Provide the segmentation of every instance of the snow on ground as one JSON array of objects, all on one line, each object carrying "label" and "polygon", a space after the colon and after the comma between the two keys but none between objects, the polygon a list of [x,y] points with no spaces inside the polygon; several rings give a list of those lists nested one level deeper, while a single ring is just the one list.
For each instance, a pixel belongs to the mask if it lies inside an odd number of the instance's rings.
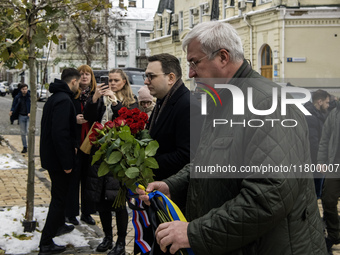
[{"label": "snow on ground", "polygon": [[[38,248],[42,229],[44,225],[48,210],[48,207],[34,207],[34,218],[37,222],[37,226],[35,231],[31,233],[27,232],[23,232],[24,229],[22,225],[24,218],[26,207],[18,207],[16,206],[11,208],[4,208],[4,210],[0,212],[0,221],[1,225],[0,230],[0,249],[5,251],[7,255],[8,254],[26,254],[31,252],[38,251]],[[53,239],[56,244],[61,245],[65,245],[70,244],[76,247],[83,247],[88,245],[83,233],[75,229],[70,233]],[[21,239],[28,239],[26,240],[19,240]]]},{"label": "snow on ground", "polygon": [[27,166],[23,160],[16,160],[14,159],[12,154],[0,154],[0,170],[18,169],[27,168]]}]

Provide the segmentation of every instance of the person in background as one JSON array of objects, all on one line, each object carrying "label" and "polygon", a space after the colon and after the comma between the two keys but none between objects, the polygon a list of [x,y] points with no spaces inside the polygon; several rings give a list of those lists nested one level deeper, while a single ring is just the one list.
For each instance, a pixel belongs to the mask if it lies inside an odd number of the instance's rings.
[{"label": "person in background", "polygon": [[[75,171],[71,172],[72,177],[67,198],[65,214],[65,221],[78,226],[79,223],[76,217],[79,215],[79,184],[81,188],[81,215],[80,219],[90,225],[95,225],[95,221],[91,216],[91,214],[96,213],[95,204],[91,201],[86,199],[85,192],[85,188],[88,171],[91,161],[90,156],[78,149],[77,158],[77,165]],[[84,119],[83,112],[87,102],[94,93],[96,88],[96,81],[91,67],[87,65],[82,65],[78,67],[81,77],[78,90],[74,99],[73,100],[77,115],[77,142],[80,147],[91,127],[86,119]]]},{"label": "person in background", "polygon": [[[21,83],[19,83],[17,87],[13,90],[11,94],[13,99],[12,103],[13,105],[14,99],[18,94],[20,90]],[[10,117],[10,123],[13,124],[15,120],[19,119],[18,118],[18,115],[14,114],[13,113]],[[19,126],[19,122],[18,120],[18,124]]]},{"label": "person in background", "polygon": [[62,71],[61,80],[57,79],[50,84],[49,91],[54,94],[47,100],[44,106],[41,122],[40,151],[41,166],[48,171],[51,181],[51,200],[47,216],[44,227],[42,231],[39,247],[40,247],[39,255],[48,255],[62,252],[66,250],[65,246],[56,245],[53,241],[53,238],[70,232],[74,229],[74,225],[65,225],[65,204],[71,178],[70,174],[75,166],[77,146],[76,137],[76,112],[72,100],[79,87],[80,74],[75,68],[67,68]]},{"label": "person in background", "polygon": [[21,138],[23,147],[23,149],[20,153],[26,153],[27,151],[27,138],[29,122],[31,103],[30,92],[28,89],[28,85],[23,83],[20,87],[20,91],[15,97],[13,101],[11,109],[9,113],[9,116],[18,116],[18,120],[20,127]]},{"label": "person in background", "polygon": [[[332,245],[340,243],[340,232],[338,208],[337,207],[340,194],[340,178],[338,178],[337,164],[340,164],[340,123],[340,103],[337,102],[336,106],[329,114],[323,126],[319,147],[317,159],[317,163],[321,165],[325,164],[329,168],[325,167],[320,168],[325,172],[325,176],[321,198],[325,223],[327,232],[326,243],[328,254],[332,254]],[[333,174],[334,172],[335,176],[329,176]]]},{"label": "person in background", "polygon": [[[312,93],[312,102],[308,102],[303,106],[313,115],[306,115],[307,125],[308,123],[309,135],[310,148],[311,158],[312,164],[316,165],[320,139],[321,139],[323,125],[326,119],[327,110],[329,106],[330,98],[330,94],[323,90],[318,90]],[[316,195],[318,199],[321,198],[322,189],[323,183],[323,173],[313,172]]]},{"label": "person in background", "polygon": [[138,96],[139,108],[142,112],[148,113],[149,118],[151,114],[155,105],[154,98],[150,93],[150,91],[146,85],[142,87],[141,87],[138,92]]},{"label": "person in background", "polygon": [[[120,185],[119,181],[110,173],[104,176],[98,178],[98,169],[101,162],[97,161],[90,169],[86,187],[86,191],[89,198],[96,203],[96,208],[99,214],[105,236],[103,240],[98,246],[96,250],[99,252],[104,252],[112,248],[108,255],[121,255],[125,254],[125,250],[128,220],[128,215],[126,207],[116,209],[112,207],[115,197],[117,196]],[[97,88],[91,100],[85,105],[84,117],[88,120],[91,125],[97,121],[103,124],[110,120],[114,120],[118,115],[118,110],[125,106],[129,109],[138,108],[138,103],[137,99],[132,92],[127,75],[120,69],[114,69],[109,72],[109,84],[98,84]],[[115,211],[118,236],[115,247],[113,246],[112,211]],[[97,148],[93,146],[91,153],[92,156]]]},{"label": "person in background", "polygon": [[336,109],[337,103],[339,100],[339,98],[337,96],[331,95],[329,105],[329,107],[326,115],[328,116],[329,112],[330,113],[335,107]]}]

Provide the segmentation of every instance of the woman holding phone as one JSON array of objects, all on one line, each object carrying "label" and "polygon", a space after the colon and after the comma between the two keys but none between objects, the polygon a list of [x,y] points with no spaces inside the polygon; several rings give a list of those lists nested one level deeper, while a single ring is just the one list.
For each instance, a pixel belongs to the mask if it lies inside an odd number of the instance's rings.
[{"label": "woman holding phone", "polygon": [[[98,161],[90,168],[88,180],[86,187],[87,193],[91,200],[96,202],[96,207],[99,213],[100,218],[105,236],[102,242],[97,247],[97,252],[103,252],[112,248],[113,237],[112,224],[112,210],[116,213],[117,234],[118,236],[115,247],[107,254],[112,255],[120,255],[125,254],[125,240],[127,232],[128,216],[126,207],[116,209],[112,207],[114,199],[117,196],[120,185],[118,180],[114,179],[113,175],[110,173],[99,178],[97,173],[101,162]],[[125,106],[129,109],[138,108],[138,101],[132,92],[127,75],[120,69],[114,69],[109,72],[108,80],[108,84],[104,83],[98,84],[97,88],[92,98],[85,107],[84,116],[91,124],[97,121],[103,124],[110,120],[114,120],[118,115],[118,110]],[[91,153],[94,153],[97,148],[93,147]],[[105,82],[105,79],[100,80]]]}]

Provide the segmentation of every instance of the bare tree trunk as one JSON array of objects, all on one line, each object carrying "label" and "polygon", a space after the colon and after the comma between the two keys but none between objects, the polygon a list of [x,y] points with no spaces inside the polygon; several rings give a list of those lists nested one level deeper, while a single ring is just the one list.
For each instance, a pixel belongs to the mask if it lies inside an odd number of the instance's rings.
[{"label": "bare tree trunk", "polygon": [[[30,119],[29,123],[28,142],[28,171],[27,188],[26,209],[25,220],[23,223],[24,231],[29,232],[34,232],[37,222],[33,221],[34,211],[34,188],[35,166],[34,162],[35,146],[36,117],[37,101],[37,92],[35,80],[36,78],[36,67],[35,63],[36,59],[35,52],[35,43],[32,39],[35,32],[36,26],[29,25],[28,32],[30,45],[29,50],[29,62],[30,82],[31,102]],[[32,24],[34,20],[34,16],[31,12],[29,23]],[[32,0],[32,4],[34,4],[36,0]]]}]

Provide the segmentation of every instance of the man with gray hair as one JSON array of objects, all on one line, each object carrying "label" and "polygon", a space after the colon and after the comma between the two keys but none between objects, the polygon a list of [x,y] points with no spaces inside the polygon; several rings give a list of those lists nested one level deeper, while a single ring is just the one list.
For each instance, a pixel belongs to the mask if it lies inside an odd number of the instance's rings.
[{"label": "man with gray hair", "polygon": [[[186,200],[186,217],[188,222],[176,221],[160,224],[155,234],[163,252],[169,251],[173,254],[181,248],[191,248],[195,255],[254,254],[326,254],[326,247],[312,179],[303,174],[292,172],[277,172],[264,175],[257,173],[239,176],[228,173],[218,178],[195,174],[196,169],[187,164],[179,173],[162,181],[150,183],[145,192],[159,190],[168,196],[176,203]],[[219,89],[217,91],[221,99],[221,107],[214,106],[212,100],[207,100],[208,115],[203,125],[200,143],[193,162],[194,166],[208,165],[232,166],[238,171],[247,166],[284,166],[310,164],[310,159],[307,126],[304,116],[295,104],[287,106],[286,119],[293,119],[299,124],[288,128],[281,125],[266,124],[259,127],[239,124],[251,119],[265,122],[266,118],[275,120],[282,119],[280,102],[275,111],[267,116],[259,116],[247,108],[242,116],[236,116],[233,112],[234,108],[241,107],[242,102],[236,101],[234,105],[231,90]],[[279,88],[276,84],[258,74],[244,58],[241,40],[234,28],[228,24],[216,21],[200,23],[192,29],[183,40],[183,49],[187,51],[187,60],[189,64],[189,76],[208,84],[210,80],[231,84],[245,95],[251,90],[253,109],[271,109],[273,102],[273,88]],[[213,121],[216,116],[235,121],[236,125],[223,125],[213,126]],[[141,199],[148,205],[148,198],[142,190],[138,190]]]}]

